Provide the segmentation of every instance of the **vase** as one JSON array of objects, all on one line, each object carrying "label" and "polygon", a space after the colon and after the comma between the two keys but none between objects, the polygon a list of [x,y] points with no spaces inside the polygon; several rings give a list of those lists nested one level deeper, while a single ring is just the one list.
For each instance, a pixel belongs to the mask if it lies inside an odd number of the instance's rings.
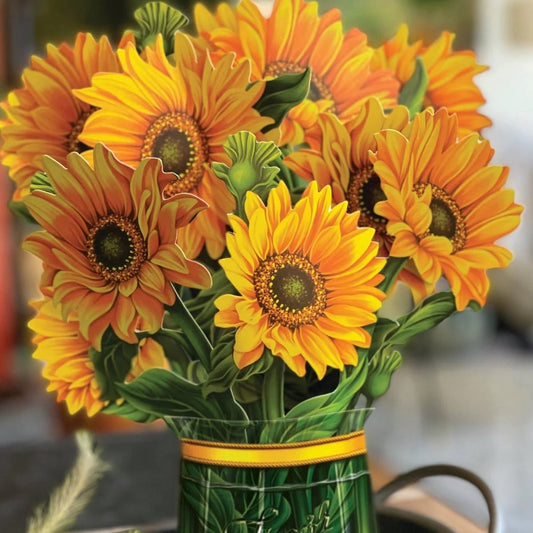
[{"label": "vase", "polygon": [[363,425],[368,413],[367,409],[276,420],[231,421],[196,418],[172,418],[167,421],[181,440],[181,457],[177,533],[377,533],[378,529],[367,462]]}]

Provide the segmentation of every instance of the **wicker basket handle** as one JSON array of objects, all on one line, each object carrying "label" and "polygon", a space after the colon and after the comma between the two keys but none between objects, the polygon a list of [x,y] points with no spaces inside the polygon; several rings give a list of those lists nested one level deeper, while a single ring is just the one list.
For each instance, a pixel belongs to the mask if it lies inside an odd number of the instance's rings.
[{"label": "wicker basket handle", "polygon": [[488,533],[500,533],[500,519],[499,514],[493,493],[485,482],[478,476],[469,470],[456,466],[445,464],[436,464],[422,467],[415,469],[400,475],[384,486],[375,494],[375,501],[377,505],[383,504],[391,495],[409,485],[416,483],[424,478],[436,476],[451,476],[457,478],[463,479],[476,487],[482,495],[487,505],[489,517]]}]

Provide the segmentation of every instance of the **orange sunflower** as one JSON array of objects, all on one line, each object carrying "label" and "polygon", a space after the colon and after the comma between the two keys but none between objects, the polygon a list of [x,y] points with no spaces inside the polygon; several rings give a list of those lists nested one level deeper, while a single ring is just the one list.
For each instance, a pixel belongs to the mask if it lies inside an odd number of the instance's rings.
[{"label": "orange sunflower", "polygon": [[410,126],[408,109],[403,106],[396,106],[386,115],[378,99],[371,98],[363,106],[358,116],[343,125],[336,116],[329,113],[322,114],[318,119],[318,148],[301,149],[290,154],[284,158],[284,164],[306,180],[317,182],[319,189],[331,185],[334,203],[348,202],[348,212],[360,211],[359,225],[375,228],[376,232],[375,237],[382,246],[382,255],[389,248],[391,239],[386,230],[386,220],[376,214],[374,208],[376,202],[385,199],[380,183],[369,157],[369,150],[376,150],[375,134],[384,129],[391,129],[406,132]]},{"label": "orange sunflower", "polygon": [[393,130],[385,130],[377,135],[377,151],[371,158],[387,199],[376,204],[375,211],[388,220],[387,231],[395,237],[390,252],[391,256],[412,258],[420,277],[426,281],[432,291],[441,275],[446,278],[456,299],[457,310],[463,310],[472,300],[484,306],[489,285],[486,269],[506,267],[511,259],[510,251],[494,242],[518,227],[523,207],[514,203],[514,191],[503,188],[507,179],[508,167],[488,166],[494,152],[488,142],[475,133],[458,140],[457,116],[448,114],[444,108],[434,112],[429,108],[415,117],[409,136]]},{"label": "orange sunflower", "polygon": [[[384,129],[392,129],[407,134],[410,127],[408,108],[395,105],[389,113],[385,113],[378,99],[370,98],[363,106],[359,115],[344,125],[332,114],[324,113],[319,117],[316,130],[313,135],[317,147],[299,150],[288,155],[284,160],[285,164],[304,179],[317,182],[319,189],[331,185],[334,203],[348,201],[348,212],[360,211],[359,225],[375,228],[375,239],[380,245],[380,255],[388,257],[393,238],[387,231],[387,220],[375,212],[374,208],[377,202],[385,199],[385,195],[381,187],[379,176],[375,173],[368,152],[377,148],[375,134]],[[399,275],[399,280],[408,284],[416,295],[424,295],[427,291],[426,284],[417,274],[410,261]]]},{"label": "orange sunflower", "polygon": [[325,187],[319,192],[316,182],[312,182],[301,199],[291,208],[290,193],[282,181],[269,195],[267,206],[252,192],[247,193],[245,208],[249,225],[235,215],[229,215],[233,233],[227,234],[227,246],[231,257],[219,260],[227,276],[238,291],[238,295],[223,294],[215,302],[218,312],[215,316],[215,325],[225,328],[236,328],[234,354],[236,365],[242,368],[258,360],[262,355],[265,346],[299,376],[304,376],[307,362],[321,380],[328,366],[341,369],[346,365],[356,365],[358,360],[356,347],[368,347],[372,338],[363,327],[374,322],[384,294],[376,287],[383,277],[380,272],[386,260],[377,257],[378,244],[372,241],[374,229],[358,227],[358,213],[347,213],[346,201],[331,207],[331,187]]},{"label": "orange sunflower", "polygon": [[[32,357],[46,362],[41,374],[50,382],[46,391],[57,392],[57,403],[65,401],[69,413],[73,414],[85,407],[88,416],[92,416],[103,409],[109,402],[100,400],[101,391],[96,379],[94,366],[89,356],[90,343],[80,334],[78,320],[64,321],[59,310],[48,297],[38,302],[31,302],[32,307],[37,310],[37,315],[27,324],[35,333],[33,340],[36,347]],[[132,369],[127,380],[132,380],[146,369],[160,367],[169,368],[161,346],[151,338],[144,338],[139,345],[139,353],[132,361]]]},{"label": "orange sunflower", "polygon": [[103,141],[123,162],[136,167],[144,157],[160,157],[165,170],[180,175],[164,190],[167,196],[182,192],[191,192],[203,198],[210,207],[196,217],[188,227],[179,230],[180,242],[189,257],[196,257],[205,245],[210,257],[217,258],[223,253],[227,218],[226,214],[234,209],[234,201],[223,182],[214,175],[210,166],[213,161],[230,163],[222,145],[230,134],[246,129],[256,134],[273,119],[262,117],[253,107],[265,89],[261,83],[249,88],[250,68],[246,62],[233,67],[234,55],[229,54],[220,59],[215,69],[206,52],[195,52],[189,37],[178,32],[175,37],[174,65],[170,63],[165,54],[162,41],[159,37],[154,48],[145,50],[146,60],[141,58],[132,44],[117,53],[124,73],[99,74],[93,77],[92,87],[75,91],[76,96],[99,109],[89,117],[80,136],[81,141],[91,146]]},{"label": "orange sunflower", "polygon": [[302,72],[309,66],[312,70],[312,78],[308,98],[301,104],[291,110],[288,117],[282,124],[282,143],[300,144],[304,139],[306,130],[315,123],[319,112],[329,110],[338,115],[343,121],[355,115],[367,99],[373,95],[380,98],[385,106],[395,104],[399,85],[388,70],[378,69],[371,70],[372,50],[367,44],[367,36],[355,27],[344,34],[339,9],[331,9],[322,16],[318,16],[318,3],[301,0],[275,0],[271,16],[266,19],[251,0],[242,0],[234,10],[226,4],[220,4],[215,14],[211,14],[202,4],[195,4],[195,21],[202,43],[206,43],[214,51],[235,52],[239,59],[250,58],[252,66],[252,78],[256,80],[267,79],[284,74]]},{"label": "orange sunflower", "polygon": [[81,335],[99,350],[103,334],[110,325],[118,337],[129,343],[137,343],[136,330],[143,329],[153,332],[160,328],[165,306],[176,301],[171,282],[197,288],[210,286],[210,277],[206,267],[187,258],[176,242],[176,228],[186,225],[206,204],[194,195],[180,193],[165,201],[162,197],[162,190],[175,175],[161,171],[161,162],[154,158],[147,159],[135,170],[117,160],[109,150],[99,143],[94,149],[94,169],[76,152],[67,156],[67,169],[51,158],[44,159],[45,169],[56,194],[35,190],[24,200],[30,212],[44,229],[27,236],[23,247],[43,260],[44,268],[41,286],[52,287],[54,304],[60,306],[64,320],[78,315]]},{"label": "orange sunflower", "polygon": [[19,200],[28,194],[32,176],[38,171],[43,169],[43,155],[48,154],[63,164],[69,151],[81,152],[88,148],[79,140],[79,135],[86,120],[95,108],[81,101],[72,94],[72,89],[89,86],[93,74],[103,71],[118,72],[120,67],[117,57],[105,35],[96,41],[92,35],[87,33],[79,33],[72,48],[65,44],[58,46],[48,45],[46,58],[32,57],[30,67],[25,69],[22,76],[23,88],[12,91],[5,102],[0,104],[7,116],[1,127],[3,140],[2,151],[2,163],[10,168],[10,175],[16,184],[14,199]]},{"label": "orange sunflower", "polygon": [[450,113],[457,113],[459,122],[459,135],[464,136],[471,132],[475,132],[491,125],[491,120],[477,111],[486,100],[472,78],[489,67],[477,64],[474,51],[453,51],[452,46],[455,35],[445,31],[435,42],[428,46],[424,46],[421,40],[409,45],[408,40],[408,28],[404,23],[394,37],[375,50],[372,62],[373,68],[391,68],[402,85],[411,77],[414,71],[416,58],[420,57],[427,71],[428,83],[423,105],[437,109],[445,106]]}]

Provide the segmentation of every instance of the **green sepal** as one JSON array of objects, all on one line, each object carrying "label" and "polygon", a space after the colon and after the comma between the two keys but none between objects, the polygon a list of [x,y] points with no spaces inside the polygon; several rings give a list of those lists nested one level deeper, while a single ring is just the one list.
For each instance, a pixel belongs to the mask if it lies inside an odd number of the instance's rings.
[{"label": "green sepal", "polygon": [[261,130],[265,133],[279,126],[289,111],[294,107],[304,101],[308,94],[311,78],[311,70],[309,67],[301,73],[284,74],[266,82],[265,89],[263,94],[254,107],[261,115],[270,117],[274,119],[274,123],[267,126]]},{"label": "green sepal", "polygon": [[90,347],[88,352],[90,360],[93,363],[96,379],[101,391],[100,399],[103,401],[114,401],[121,397],[116,387],[116,382],[123,382],[130,370],[133,358],[138,355],[139,348],[138,344],[130,344],[125,342],[118,338],[111,328],[108,328],[103,336],[102,343],[102,349],[99,353],[95,348]]},{"label": "green sepal", "polygon": [[103,413],[111,415],[115,415],[140,423],[150,423],[155,421],[158,418],[143,411],[139,411],[127,403],[123,403],[119,405],[115,404],[111,404],[102,409]]},{"label": "green sepal", "polygon": [[12,214],[19,218],[23,220],[35,224],[39,224],[35,219],[30,213],[27,207],[23,201],[10,200],[7,205]]},{"label": "green sepal", "polygon": [[398,103],[407,107],[409,110],[411,118],[423,108],[424,95],[425,95],[428,83],[428,78],[426,69],[421,58],[417,56],[416,61],[415,69],[409,80],[405,83],[400,92],[398,99]]},{"label": "green sepal", "polygon": [[173,372],[159,368],[154,368],[146,371],[130,383],[116,383],[116,387],[124,399],[135,408],[159,418],[170,417],[192,417],[216,419],[243,420],[244,413],[230,394],[218,395],[206,399],[202,393],[201,386],[191,382]]},{"label": "green sepal", "polygon": [[379,351],[369,364],[369,372],[365,383],[362,389],[362,393],[372,402],[377,398],[384,395],[388,390],[390,386],[392,374],[402,365],[402,355],[396,350],[392,350],[384,349]]},{"label": "green sepal", "polygon": [[140,29],[133,31],[137,43],[140,50],[154,43],[158,34],[162,34],[165,53],[168,55],[174,52],[174,36],[177,31],[189,23],[189,19],[181,12],[163,2],[149,2],[134,11],[134,17],[138,24]]},{"label": "green sepal", "polygon": [[216,162],[211,165],[216,176],[224,181],[229,191],[235,198],[237,203],[236,214],[245,220],[244,202],[247,191],[251,191],[258,194],[265,203],[269,191],[278,184],[279,180],[277,176],[280,170],[278,166],[269,166],[281,156],[281,150],[272,142],[257,141],[255,135],[247,131],[242,131],[229,136],[224,144],[224,150],[233,162],[231,166]]}]

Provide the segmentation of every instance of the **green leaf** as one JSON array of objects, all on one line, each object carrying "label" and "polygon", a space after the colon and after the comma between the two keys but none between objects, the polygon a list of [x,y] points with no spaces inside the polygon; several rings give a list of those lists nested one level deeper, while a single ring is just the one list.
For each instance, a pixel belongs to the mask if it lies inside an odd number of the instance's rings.
[{"label": "green leaf", "polygon": [[159,368],[155,368],[146,371],[129,384],[117,383],[116,386],[125,400],[135,408],[159,418],[170,417],[194,417],[212,419],[242,420],[243,412],[230,395],[216,395],[212,398],[206,399],[202,393],[201,386],[191,382],[173,372]]},{"label": "green leaf", "polygon": [[455,298],[451,291],[437,293],[425,299],[422,304],[409,313],[403,316],[398,319],[399,326],[393,333],[388,336],[386,340],[389,345],[399,345],[404,344],[413,337],[424,331],[431,329],[450,316],[456,311]]},{"label": "green leaf", "polygon": [[409,80],[405,83],[400,92],[398,103],[407,107],[409,110],[411,117],[422,109],[424,97],[428,83],[428,76],[422,60],[419,56],[416,60],[416,65],[413,74]]},{"label": "green leaf", "polygon": [[158,419],[157,417],[149,414],[144,411],[137,410],[134,407],[127,403],[122,403],[121,405],[111,404],[102,409],[102,412],[109,415],[117,415],[139,423],[150,423]]},{"label": "green leaf", "polygon": [[162,34],[165,53],[168,55],[172,53],[174,48],[174,36],[177,31],[189,23],[188,18],[178,10],[162,2],[149,2],[144,6],[134,11],[134,17],[141,28],[133,32],[141,50],[147,46],[153,44],[158,34]]},{"label": "green leaf", "polygon": [[304,101],[307,96],[309,89],[311,77],[311,69],[307,68],[303,73],[285,74],[271,80],[267,81],[263,95],[254,107],[261,115],[270,117],[274,119],[274,123],[264,128],[262,132],[266,132],[279,126],[286,115],[292,108]]},{"label": "green leaf", "polygon": [[120,395],[115,386],[116,382],[123,382],[131,368],[132,359],[138,355],[138,344],[128,344],[117,337],[111,328],[108,328],[104,334],[102,342],[102,350],[99,352],[91,346],[88,353],[95,370],[95,376],[101,391],[101,399],[104,401],[114,401],[120,397]]},{"label": "green leaf", "polygon": [[[224,273],[223,269],[218,269],[212,276],[212,287],[200,291],[195,296],[184,302],[189,311],[194,317],[196,321],[203,331],[209,332],[213,325],[213,318],[217,310],[213,302],[222,294],[231,294],[235,293],[235,289]],[[171,321],[172,317],[168,315],[165,319],[165,326],[171,328],[179,328],[179,324],[173,324]]]},{"label": "green leaf", "polygon": [[383,346],[388,335],[389,335],[397,329],[399,324],[394,320],[383,317],[379,317],[377,322],[374,325],[372,333],[372,339],[370,348],[368,350],[368,359],[371,360],[373,354]]}]

